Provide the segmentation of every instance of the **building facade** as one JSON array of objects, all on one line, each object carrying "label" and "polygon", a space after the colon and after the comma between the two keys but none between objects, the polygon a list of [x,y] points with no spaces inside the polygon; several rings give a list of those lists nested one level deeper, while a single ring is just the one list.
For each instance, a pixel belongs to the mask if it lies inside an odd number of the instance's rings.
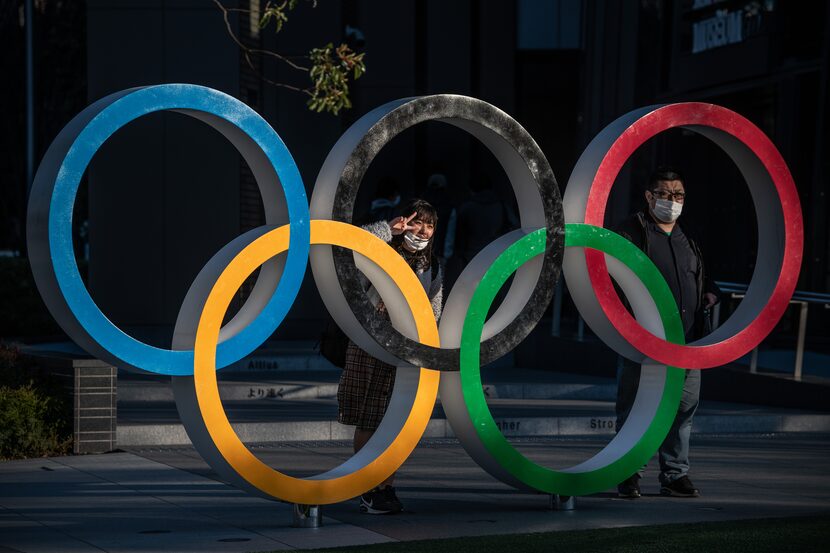
[{"label": "building facade", "polygon": [[[231,12],[226,25],[222,12],[209,0],[87,0],[83,20],[86,65],[81,80],[87,103],[124,88],[166,82],[189,82],[213,87],[244,100],[268,120],[291,149],[310,194],[319,167],[341,133],[360,116],[387,101],[415,95],[447,93],[474,95],[508,112],[529,130],[549,159],[562,190],[584,146],[608,123],[638,106],[685,101],[713,102],[734,110],[758,125],[780,149],[798,185],[805,217],[805,257],[799,289],[821,292],[829,290],[827,210],[830,92],[830,6],[768,0],[645,0],[638,2],[555,0],[400,0],[350,0],[299,4],[281,33],[258,28],[259,1],[223,2],[249,12]],[[156,345],[168,346],[177,311],[190,283],[209,257],[238,234],[263,223],[263,214],[255,182],[236,151],[215,132],[179,114],[156,114],[142,118],[116,134],[97,155],[88,172],[88,209],[77,214],[88,221],[89,283],[94,298],[116,323]],[[720,279],[747,283],[754,269],[756,221],[748,191],[734,164],[704,137],[679,129],[649,140],[624,167],[610,201],[609,224],[642,205],[639,187],[655,164],[673,164],[686,173],[689,196],[686,218]],[[359,199],[359,210],[365,210],[381,177],[393,176],[406,196],[424,195],[429,174],[444,173],[449,184],[442,201],[456,206],[468,196],[472,181],[489,176],[506,204],[512,202],[508,182],[490,153],[462,131],[436,121],[403,132],[380,153],[367,174]],[[352,88],[353,108],[337,116],[309,112],[304,95],[273,86],[268,81],[307,86],[307,76],[283,63],[256,57],[249,63],[228,35],[228,28],[251,48],[273,48],[287,56],[305,56],[311,47],[344,40],[365,48],[368,71]],[[326,316],[309,274],[288,320],[274,337],[278,339],[316,339]],[[0,238],[13,250],[14,217],[22,207],[20,173],[4,167],[2,197],[16,199]],[[41,155],[63,122],[39,131],[38,142]],[[810,329],[826,328],[827,314],[817,313]],[[48,66],[41,65],[39,82],[47,83]]]}]

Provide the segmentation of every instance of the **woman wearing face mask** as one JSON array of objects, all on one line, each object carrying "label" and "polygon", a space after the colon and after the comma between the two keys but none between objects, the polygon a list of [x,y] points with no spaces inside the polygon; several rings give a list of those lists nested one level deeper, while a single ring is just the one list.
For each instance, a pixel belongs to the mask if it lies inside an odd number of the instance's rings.
[{"label": "woman wearing face mask", "polygon": [[[359,451],[373,435],[387,409],[395,380],[395,368],[367,354],[350,341],[346,351],[345,363],[337,394],[339,412],[338,421],[343,424],[355,426],[354,451]],[[437,222],[437,210],[425,200],[416,199],[403,206],[402,215],[388,221],[381,220],[363,227],[388,243],[403,257],[421,281],[430,300],[436,320],[441,314],[443,272],[436,258],[432,253],[433,236]],[[360,497],[360,511],[371,514],[385,514],[402,511],[402,505],[392,486],[394,474],[377,487]],[[379,312],[385,315],[385,308],[375,289],[367,284],[367,293]]]}]

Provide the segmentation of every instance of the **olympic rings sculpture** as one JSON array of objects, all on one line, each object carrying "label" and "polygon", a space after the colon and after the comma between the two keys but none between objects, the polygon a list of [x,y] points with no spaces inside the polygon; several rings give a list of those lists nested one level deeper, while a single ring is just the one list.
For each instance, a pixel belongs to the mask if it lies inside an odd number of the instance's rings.
[{"label": "olympic rings sculpture", "polygon": [[[301,504],[329,504],[355,497],[383,481],[407,459],[425,430],[439,390],[448,421],[466,451],[491,475],[515,487],[571,496],[598,492],[621,482],[646,462],[660,445],[675,418],[687,369],[709,369],[734,360],[754,348],[780,319],[796,286],[804,236],[796,186],[779,152],[759,129],[736,113],[711,104],[687,103],[642,108],[618,118],[591,142],[579,160],[561,200],[553,172],[536,142],[513,118],[488,103],[464,96],[439,95],[393,101],[370,112],[351,126],[332,149],[320,171],[310,203],[292,156],[275,131],[254,111],[229,95],[197,85],[171,84],[125,90],[96,101],[72,120],[54,140],[37,172],[30,200],[27,235],[31,263],[39,290],[56,320],[81,347],[125,369],[170,375],[180,416],[196,449],[217,472],[250,493]],[[170,109],[201,120],[224,135],[238,149],[256,177],[265,208],[266,225],[243,234],[220,250],[198,274],[180,309],[170,351],[144,344],[121,331],[98,309],[81,280],[72,249],[71,218],[80,179],[97,149],[117,130],[143,114]],[[279,326],[295,299],[305,272],[307,258],[327,309],[350,338],[367,352],[397,366],[396,382],[386,416],[367,445],[340,466],[311,478],[293,478],[262,463],[241,441],[228,421],[219,396],[216,371],[253,352]],[[700,341],[686,345],[677,307],[665,280],[647,256],[630,242],[602,227],[605,206],[617,173],[631,153],[649,137],[672,127],[684,127],[711,139],[735,161],[750,187],[758,220],[759,256],[745,301],[720,328]],[[437,325],[421,282],[388,244],[350,222],[358,187],[372,159],[388,141],[405,129],[427,120],[443,121],[467,131],[489,148],[507,173],[519,204],[521,226],[485,247],[465,268],[447,299],[441,322]],[[536,325],[551,299],[561,268],[580,312],[596,334],[617,352],[643,365],[640,387],[631,413],[623,427],[601,451],[580,464],[557,471],[524,458],[501,434],[488,408],[481,386],[480,367],[512,350]],[[260,266],[259,276],[247,302],[227,324],[221,325],[235,291]],[[387,307],[392,324],[380,318],[362,292],[360,272],[372,282]],[[488,318],[493,298],[512,275],[512,284],[498,309]],[[633,319],[612,287],[612,276],[631,303]]]}]

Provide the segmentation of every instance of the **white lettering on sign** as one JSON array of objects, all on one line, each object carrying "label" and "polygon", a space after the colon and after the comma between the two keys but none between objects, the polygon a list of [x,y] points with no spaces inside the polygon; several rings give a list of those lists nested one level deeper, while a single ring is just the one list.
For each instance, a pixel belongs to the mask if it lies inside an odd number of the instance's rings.
[{"label": "white lettering on sign", "polygon": [[743,11],[728,12],[720,9],[714,17],[697,22],[693,24],[693,39],[692,52],[697,53],[723,46],[743,41]]}]

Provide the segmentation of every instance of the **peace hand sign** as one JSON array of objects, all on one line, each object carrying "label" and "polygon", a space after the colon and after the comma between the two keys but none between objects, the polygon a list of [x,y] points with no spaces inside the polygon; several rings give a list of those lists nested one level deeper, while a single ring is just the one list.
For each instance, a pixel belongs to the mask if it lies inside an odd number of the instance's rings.
[{"label": "peace hand sign", "polygon": [[415,225],[409,225],[410,221],[416,217],[417,212],[413,212],[409,217],[400,216],[388,222],[393,236],[402,234],[407,231],[413,230],[419,228]]}]

